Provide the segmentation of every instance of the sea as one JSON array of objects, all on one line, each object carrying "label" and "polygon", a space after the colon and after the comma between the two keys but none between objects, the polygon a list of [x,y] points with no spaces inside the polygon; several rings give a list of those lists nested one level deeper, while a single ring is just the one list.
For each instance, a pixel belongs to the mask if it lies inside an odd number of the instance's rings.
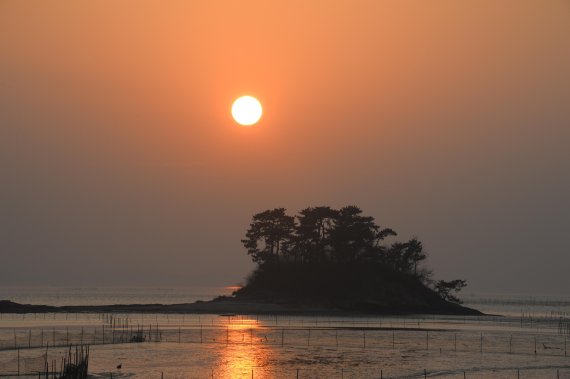
[{"label": "sea", "polygon": [[[0,314],[0,377],[60,377],[70,357],[88,355],[89,378],[398,378],[570,378],[570,296],[473,293],[465,293],[462,297],[466,305],[481,310],[486,316],[442,316],[426,315],[358,317],[301,316],[250,314],[128,314],[74,313]],[[0,299],[27,304],[58,305],[167,304],[187,303],[231,294],[236,287],[0,287]]]}]

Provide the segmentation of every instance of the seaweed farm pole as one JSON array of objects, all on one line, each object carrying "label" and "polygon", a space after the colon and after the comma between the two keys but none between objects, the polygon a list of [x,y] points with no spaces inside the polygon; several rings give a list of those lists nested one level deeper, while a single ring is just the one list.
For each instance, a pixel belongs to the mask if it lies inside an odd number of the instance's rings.
[{"label": "seaweed farm pole", "polygon": [[481,333],[480,338],[480,352],[483,353],[483,333]]},{"label": "seaweed farm pole", "polygon": [[367,331],[363,330],[363,348],[366,349],[366,332]]},{"label": "seaweed farm pole", "polygon": [[181,341],[181,329],[179,326],[178,335],[178,343],[182,342]]},{"label": "seaweed farm pole", "polygon": [[43,346],[43,327],[41,330],[41,337],[40,346],[44,347]]},{"label": "seaweed farm pole", "polygon": [[200,343],[203,343],[203,331],[201,323],[200,326]]},{"label": "seaweed farm pole", "polygon": [[226,329],[226,344],[229,344],[229,326],[227,326]]},{"label": "seaweed farm pole", "polygon": [[103,341],[102,343],[104,346],[105,342],[105,326],[103,323],[102,330],[102,341]]},{"label": "seaweed farm pole", "polygon": [[17,375],[20,376],[20,349],[17,349]]},{"label": "seaweed farm pole", "polygon": [[426,331],[426,350],[429,350],[429,331]]},{"label": "seaweed farm pole", "polygon": [[454,349],[456,353],[457,351],[457,335],[458,334],[454,333]]},{"label": "seaweed farm pole", "polygon": [[29,329],[28,342],[28,348],[31,348],[31,329]]},{"label": "seaweed farm pole", "polygon": [[335,336],[336,346],[338,349],[338,330],[335,330]]},{"label": "seaweed farm pole", "polygon": [[296,372],[296,378],[299,379],[299,370],[297,367]]},{"label": "seaweed farm pole", "polygon": [[16,331],[15,329],[13,330],[14,334],[14,348],[17,349],[17,340]]},{"label": "seaweed farm pole", "polygon": [[307,346],[310,346],[310,339],[311,333],[311,329],[308,329],[308,335]]},{"label": "seaweed farm pole", "polygon": [[512,334],[511,334],[509,342],[509,354],[513,353],[512,352]]},{"label": "seaweed farm pole", "polygon": [[536,356],[537,352],[537,348],[536,344],[537,346],[536,335],[534,338],[534,353]]},{"label": "seaweed farm pole", "polygon": [[395,333],[393,330],[392,337],[392,348],[394,351],[395,347]]},{"label": "seaweed farm pole", "polygon": [[281,338],[282,336],[281,346],[285,345],[284,344],[284,329],[282,329]]}]

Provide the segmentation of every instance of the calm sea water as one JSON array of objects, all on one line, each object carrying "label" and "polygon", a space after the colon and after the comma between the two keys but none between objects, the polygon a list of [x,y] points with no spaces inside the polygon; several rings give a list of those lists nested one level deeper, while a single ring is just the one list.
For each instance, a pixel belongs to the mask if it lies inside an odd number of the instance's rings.
[{"label": "calm sea water", "polygon": [[[159,378],[418,378],[424,377],[455,378],[570,378],[570,302],[568,298],[548,296],[469,294],[465,296],[466,304],[487,312],[504,316],[477,317],[410,316],[406,317],[296,317],[249,315],[223,316],[215,315],[147,314],[4,314],[0,315],[0,376],[16,375],[18,371],[35,378],[47,362],[59,362],[68,352],[67,345],[90,344],[90,372],[95,378],[126,377]],[[58,305],[153,303],[173,304],[202,300],[229,293],[234,289],[225,287],[159,288],[0,288],[0,298],[26,303]],[[128,343],[138,330],[144,338],[144,343]]]},{"label": "calm sea water", "polygon": [[13,301],[24,304],[34,304],[59,306],[70,305],[101,305],[124,304],[170,304],[189,303],[201,300],[208,300],[221,295],[229,295],[237,288],[233,287],[203,287],[196,286],[192,287],[88,287],[84,288],[72,287],[0,287],[0,299]]}]

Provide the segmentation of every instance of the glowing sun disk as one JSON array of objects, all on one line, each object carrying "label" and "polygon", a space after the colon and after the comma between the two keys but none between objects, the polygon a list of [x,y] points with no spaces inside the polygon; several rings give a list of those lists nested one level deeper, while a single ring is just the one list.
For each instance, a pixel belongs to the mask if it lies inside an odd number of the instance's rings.
[{"label": "glowing sun disk", "polygon": [[241,125],[248,126],[252,125],[258,122],[261,117],[262,113],[262,107],[260,102],[255,98],[251,96],[243,96],[234,101],[231,111],[233,117],[236,122]]}]

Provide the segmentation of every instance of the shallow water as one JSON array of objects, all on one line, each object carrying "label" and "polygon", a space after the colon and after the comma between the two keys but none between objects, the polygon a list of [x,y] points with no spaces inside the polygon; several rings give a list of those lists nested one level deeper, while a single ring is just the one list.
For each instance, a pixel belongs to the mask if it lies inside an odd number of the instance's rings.
[{"label": "shallow water", "polygon": [[[559,301],[526,304],[518,300],[509,302],[499,298],[496,303],[501,307],[515,305],[507,310],[508,317],[454,317],[432,316],[397,317],[290,317],[247,315],[236,316],[161,314],[118,314],[108,315],[88,313],[68,314],[0,314],[0,375],[16,374],[18,369],[35,377],[44,366],[46,351],[48,362],[60,362],[70,344],[90,344],[90,372],[93,377],[193,378],[405,378],[413,377],[466,378],[570,378],[569,331],[570,318],[565,316],[565,305]],[[76,298],[70,295],[74,290],[61,290],[59,298],[47,293],[20,293],[41,303],[50,298],[58,304],[84,304],[85,299],[103,305],[111,290],[92,290]],[[186,302],[179,299],[195,297],[199,294],[169,289],[131,289],[123,293],[117,290],[113,296],[122,303],[130,298],[145,299],[144,292],[161,299],[161,303]],[[146,342],[128,343],[138,329]],[[487,307],[492,308],[492,301],[486,301]]]},{"label": "shallow water", "polygon": [[[90,372],[96,377],[120,377],[212,378],[252,378],[280,378],[300,378],[396,378],[425,376],[447,378],[474,377],[515,378],[518,370],[524,378],[557,377],[570,378],[570,362],[567,337],[553,320],[545,319],[526,324],[515,318],[461,317],[358,318],[246,316],[129,314],[124,315],[72,314],[21,315],[4,314],[0,320],[0,367],[3,373],[16,372],[15,347],[20,348],[21,372],[35,373],[43,367],[43,356],[47,345],[48,361],[60,361],[68,344],[91,344]],[[147,341],[140,343],[127,343],[139,328]],[[115,369],[120,362],[123,368]]]}]

